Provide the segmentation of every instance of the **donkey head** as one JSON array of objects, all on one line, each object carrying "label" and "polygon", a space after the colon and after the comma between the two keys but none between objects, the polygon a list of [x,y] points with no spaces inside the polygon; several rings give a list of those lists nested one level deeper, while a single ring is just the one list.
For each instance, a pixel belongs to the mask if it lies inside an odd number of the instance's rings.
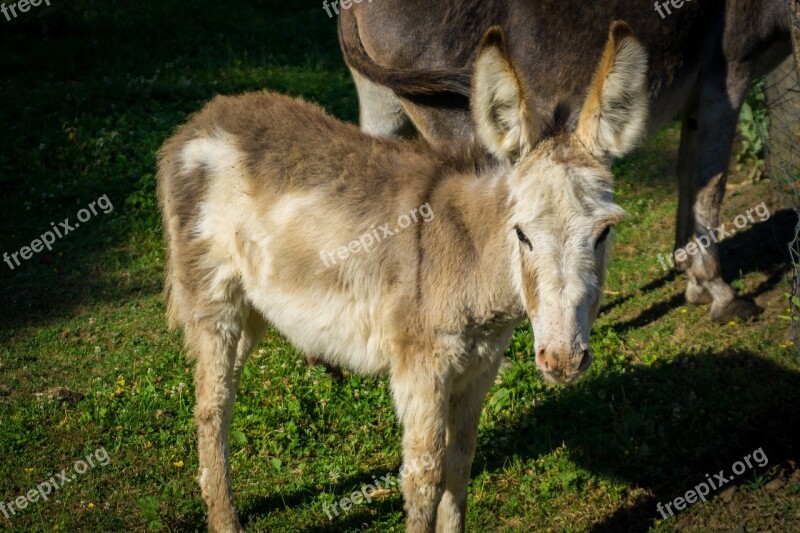
[{"label": "donkey head", "polygon": [[627,24],[615,21],[575,129],[552,134],[533,108],[524,80],[510,58],[502,29],[493,26],[484,37],[475,64],[472,101],[473,118],[479,140],[493,155],[511,162],[508,182],[511,204],[507,226],[511,266],[519,295],[533,325],[537,365],[550,382],[570,382],[588,368],[592,360],[589,339],[591,326],[597,315],[605,280],[607,238],[614,223],[621,219],[625,212],[613,202],[611,158],[629,153],[643,137],[648,116],[648,95],[646,87],[647,54]]}]

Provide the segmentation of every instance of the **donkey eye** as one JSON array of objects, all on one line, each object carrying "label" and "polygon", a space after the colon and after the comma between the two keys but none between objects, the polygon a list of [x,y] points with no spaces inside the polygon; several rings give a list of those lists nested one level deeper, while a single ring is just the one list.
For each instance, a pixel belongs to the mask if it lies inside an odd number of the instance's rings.
[{"label": "donkey eye", "polygon": [[607,226],[599,237],[596,243],[596,247],[598,247],[605,242],[610,233],[610,232],[612,228],[611,226]]},{"label": "donkey eye", "polygon": [[515,229],[517,236],[522,243],[526,245],[532,250],[532,245],[527,237],[521,229],[517,226],[515,226]]}]

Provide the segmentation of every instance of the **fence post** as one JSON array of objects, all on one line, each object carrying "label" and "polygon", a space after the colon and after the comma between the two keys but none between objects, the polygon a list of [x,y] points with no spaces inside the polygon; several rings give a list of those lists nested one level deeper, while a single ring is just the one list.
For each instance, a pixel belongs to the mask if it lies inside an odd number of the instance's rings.
[{"label": "fence post", "polygon": [[790,22],[792,33],[793,48],[796,68],[800,73],[800,0],[787,0],[787,2],[790,14]]}]

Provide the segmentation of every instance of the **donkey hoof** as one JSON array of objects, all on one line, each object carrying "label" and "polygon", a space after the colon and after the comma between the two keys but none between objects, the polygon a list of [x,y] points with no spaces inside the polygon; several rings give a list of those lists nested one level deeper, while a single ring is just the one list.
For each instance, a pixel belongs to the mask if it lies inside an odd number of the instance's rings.
[{"label": "donkey hoof", "polygon": [[716,305],[712,306],[712,320],[719,322],[726,323],[736,318],[746,320],[758,316],[765,310],[753,302],[745,299],[735,298],[726,304],[719,306]]},{"label": "donkey hoof", "polygon": [[209,532],[230,533],[246,533],[245,528],[240,525],[238,521],[234,524],[228,525],[223,527],[215,528],[209,528]]},{"label": "donkey hoof", "polygon": [[704,305],[712,303],[713,298],[710,292],[702,286],[690,281],[685,292],[685,297],[688,302],[695,305]]},{"label": "donkey hoof", "polygon": [[245,529],[238,523],[233,524],[217,525],[209,525],[208,529],[209,533],[246,533]]}]

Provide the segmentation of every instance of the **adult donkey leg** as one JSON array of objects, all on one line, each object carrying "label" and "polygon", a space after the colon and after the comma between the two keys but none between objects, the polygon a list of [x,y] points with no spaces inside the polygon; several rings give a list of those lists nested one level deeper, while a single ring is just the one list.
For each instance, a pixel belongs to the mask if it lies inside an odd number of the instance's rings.
[{"label": "adult donkey leg", "polygon": [[210,532],[229,533],[242,531],[234,509],[230,473],[228,436],[235,397],[234,368],[244,320],[241,311],[231,309],[218,314],[216,318],[209,318],[186,327],[186,337],[191,352],[196,358],[195,378],[196,398],[195,415],[198,438],[199,472],[199,483],[208,508],[208,522]]},{"label": "adult donkey leg", "polygon": [[486,394],[495,380],[500,363],[503,358],[499,353],[492,364],[461,389],[457,380],[454,386],[454,392],[450,394],[447,433],[447,447],[445,457],[445,491],[438,509],[436,533],[464,532],[465,528],[468,484],[476,446],[479,422]]},{"label": "adult donkey leg", "polygon": [[[696,197],[695,192],[695,178],[697,174],[698,122],[698,96],[695,92],[689,99],[682,115],[682,124],[677,168],[679,195],[676,230],[676,249],[685,247],[694,236],[695,228],[694,206]],[[699,305],[712,303],[711,293],[690,274],[688,278],[688,284],[685,294],[687,301],[693,304]],[[689,261],[678,262],[678,270],[686,271],[690,265]]]},{"label": "adult donkey leg", "polygon": [[694,303],[712,303],[711,315],[714,321],[725,322],[735,317],[748,318],[757,315],[761,309],[754,303],[737,298],[733,289],[722,280],[717,241],[725,236],[722,231],[718,232],[720,207],[724,196],[728,172],[728,166],[740,108],[746,94],[750,78],[749,74],[729,65],[729,72],[716,72],[701,76],[697,99],[690,103],[684,115],[679,166],[680,193],[676,248],[684,248],[694,238],[703,246],[689,247],[696,252],[678,261],[678,269],[686,272],[690,278],[686,293],[687,300]]},{"label": "adult donkey leg", "polygon": [[368,134],[380,137],[395,138],[405,138],[410,137],[414,134],[415,130],[411,121],[404,111],[400,101],[393,92],[370,81],[353,69],[350,70],[358,92],[360,115],[360,124],[361,130]]},{"label": "adult donkey leg", "polygon": [[[437,509],[444,490],[444,461],[446,438],[447,403],[450,387],[450,379],[447,373],[436,367],[436,356],[403,358],[402,362],[392,369],[391,382],[394,400],[399,419],[403,427],[403,449],[404,467],[400,482],[407,515],[406,525],[408,533],[431,533],[435,530]],[[424,458],[427,468],[405,468],[411,465],[419,465]]]}]

